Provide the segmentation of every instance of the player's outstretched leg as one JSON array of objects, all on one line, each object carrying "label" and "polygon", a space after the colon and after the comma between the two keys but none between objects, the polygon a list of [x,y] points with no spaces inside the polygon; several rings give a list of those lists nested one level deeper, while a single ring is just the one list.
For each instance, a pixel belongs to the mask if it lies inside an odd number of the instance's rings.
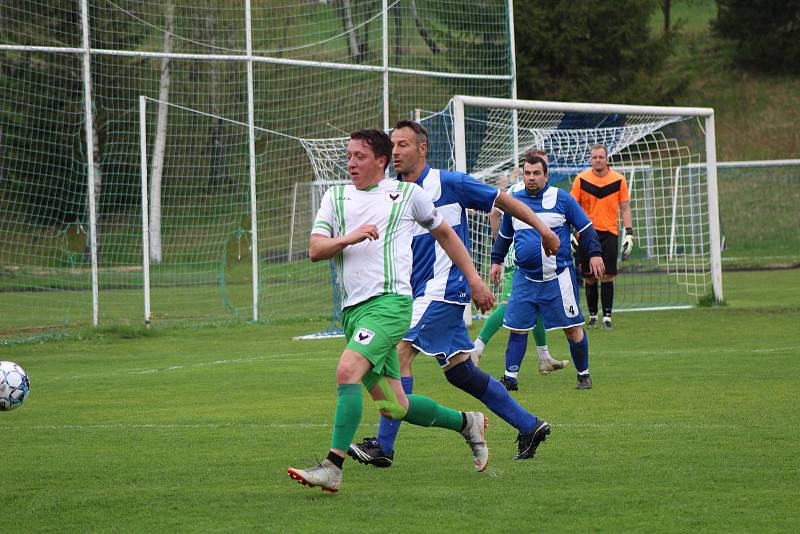
[{"label": "player's outstretched leg", "polygon": [[472,462],[475,469],[480,472],[486,469],[489,459],[489,452],[485,439],[485,430],[487,423],[485,416],[479,412],[461,412],[442,406],[432,399],[419,395],[413,394],[408,396],[409,408],[403,420],[418,426],[434,426],[459,431],[464,437],[472,452]]},{"label": "player's outstretched leg", "polygon": [[[494,413],[510,424],[519,432],[518,441],[528,443],[531,439],[531,434],[536,432],[538,421],[536,417],[525,409],[511,396],[502,383],[475,366],[470,359],[466,359],[446,371],[445,375],[449,382],[478,399]],[[542,437],[539,441],[543,441]]]}]

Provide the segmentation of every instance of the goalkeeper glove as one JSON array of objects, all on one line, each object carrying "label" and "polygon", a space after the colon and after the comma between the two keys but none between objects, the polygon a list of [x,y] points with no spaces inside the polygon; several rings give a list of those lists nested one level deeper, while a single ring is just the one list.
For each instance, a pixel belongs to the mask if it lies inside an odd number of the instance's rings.
[{"label": "goalkeeper glove", "polygon": [[576,235],[577,234],[572,233],[571,235],[570,233],[570,246],[571,252],[574,256],[578,248],[578,239]]},{"label": "goalkeeper glove", "polygon": [[634,231],[629,227],[625,229],[625,234],[623,239],[622,248],[622,258],[627,259],[630,255],[632,251],[634,245],[632,232]]}]

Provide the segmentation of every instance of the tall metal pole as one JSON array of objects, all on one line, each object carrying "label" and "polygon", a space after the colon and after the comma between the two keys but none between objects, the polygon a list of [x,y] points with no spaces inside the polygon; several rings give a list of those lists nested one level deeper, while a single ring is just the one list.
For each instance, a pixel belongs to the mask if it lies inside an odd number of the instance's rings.
[{"label": "tall metal pole", "polygon": [[148,194],[148,165],[146,141],[146,97],[140,94],[139,101],[140,137],[141,187],[142,217],[143,274],[144,310],[144,324],[149,327],[151,321],[150,282],[150,273],[149,268],[150,258],[150,254]]},{"label": "tall metal pole", "polygon": [[88,0],[81,0],[81,15],[83,58],[82,68],[83,72],[85,132],[86,137],[87,157],[87,181],[90,223],[89,228],[91,264],[92,302],[93,315],[92,323],[95,327],[99,325],[99,305],[97,251],[97,217],[95,191],[95,181],[94,140],[91,79],[91,55],[89,29]]},{"label": "tall metal pole", "polygon": [[[511,98],[517,100],[517,86],[515,46],[515,35],[513,5],[513,0],[508,0],[509,51]],[[512,109],[513,145],[513,158],[512,162],[514,168],[519,165],[520,150],[519,145],[518,118],[518,109]]]},{"label": "tall metal pole", "polygon": [[717,161],[715,137],[715,125],[713,109],[711,113],[705,117],[705,133],[707,176],[708,209],[712,283],[715,301],[720,304],[723,300],[721,249],[721,236],[718,204],[719,200],[717,174]]},{"label": "tall metal pole", "polygon": [[382,0],[382,55],[383,77],[383,127],[385,131],[389,131],[389,94],[390,96],[389,87],[389,46],[388,23],[388,0]]},{"label": "tall metal pole", "polygon": [[254,110],[254,84],[252,46],[252,35],[251,4],[250,0],[245,0],[245,7],[247,70],[248,114],[248,141],[249,163],[250,191],[251,231],[252,285],[253,311],[253,321],[259,321],[259,281],[258,258],[258,238],[256,190],[255,137]]}]

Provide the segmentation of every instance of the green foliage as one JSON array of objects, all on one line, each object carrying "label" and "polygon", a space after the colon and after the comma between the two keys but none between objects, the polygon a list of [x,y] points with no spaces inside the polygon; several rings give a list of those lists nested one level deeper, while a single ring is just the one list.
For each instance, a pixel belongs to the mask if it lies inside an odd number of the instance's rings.
[{"label": "green foliage", "polygon": [[777,2],[773,0],[717,0],[719,8],[715,29],[720,36],[733,40],[736,44],[736,60],[739,65],[758,72],[781,74],[800,74],[800,2]]},{"label": "green foliage", "polygon": [[697,299],[696,306],[702,308],[712,307],[717,306],[726,306],[728,303],[718,301],[713,291],[711,291]]},{"label": "green foliage", "polygon": [[684,89],[687,79],[678,72],[667,77],[660,71],[671,50],[672,42],[669,36],[652,37],[649,24],[656,4],[643,0],[627,0],[616,2],[597,0],[574,2],[563,0],[549,0],[542,2],[528,2],[515,5],[515,31],[516,35],[518,87],[520,98],[551,100],[664,104],[669,103]]},{"label": "green foliage", "polygon": [[[300,486],[286,476],[286,466],[306,465],[306,459],[324,455],[330,441],[335,394],[334,372],[343,340],[289,342],[304,327],[251,325],[220,328],[174,330],[157,337],[101,336],[0,348],[0,359],[18,361],[31,376],[32,391],[24,407],[0,415],[11,450],[0,462],[5,481],[15,489],[4,496],[4,506],[31,532],[356,532],[368,525],[400,525],[403,532],[794,532],[800,517],[796,504],[798,481],[796,444],[800,438],[800,414],[796,408],[800,270],[764,273],[736,273],[727,277],[727,308],[618,314],[614,333],[589,331],[594,389],[575,392],[572,369],[541,377],[535,371],[536,352],[530,347],[515,399],[551,423],[554,431],[532,461],[514,461],[516,432],[499,418],[491,415],[487,438],[492,456],[487,473],[474,473],[464,440],[450,431],[402,426],[393,468],[375,469],[346,460],[342,490],[336,496]],[[481,409],[481,403],[446,383],[436,363],[422,357],[415,366],[415,389],[457,409]],[[503,371],[504,338],[500,333],[483,354],[482,367],[493,375]],[[373,435],[378,416],[364,393],[364,413],[357,437]],[[548,342],[554,354],[568,359],[564,337],[554,331]],[[509,513],[509,494],[522,513]]]}]

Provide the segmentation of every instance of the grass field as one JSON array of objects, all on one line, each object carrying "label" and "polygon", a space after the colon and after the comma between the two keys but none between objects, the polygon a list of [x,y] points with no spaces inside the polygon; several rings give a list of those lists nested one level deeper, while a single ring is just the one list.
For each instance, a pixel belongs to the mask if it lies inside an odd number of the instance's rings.
[{"label": "grass field", "polygon": [[[0,359],[19,361],[31,375],[32,394],[21,409],[0,414],[6,451],[0,458],[5,490],[3,506],[18,527],[31,532],[144,531],[239,532],[340,532],[375,529],[410,532],[544,531],[663,532],[797,531],[800,478],[797,457],[800,429],[795,379],[800,374],[800,270],[725,273],[726,307],[617,315],[615,332],[590,332],[593,390],[575,391],[572,370],[545,377],[535,374],[535,356],[530,353],[520,378],[519,402],[550,421],[554,430],[533,461],[513,461],[515,432],[491,413],[487,438],[492,455],[487,473],[474,473],[469,451],[460,436],[445,430],[403,427],[393,468],[384,471],[347,461],[343,489],[335,496],[299,486],[285,475],[287,465],[301,465],[328,449],[335,398],[334,370],[343,340],[292,342],[290,336],[308,331],[308,327],[249,325],[219,328],[155,330],[115,329],[45,343],[0,347]],[[416,389],[458,409],[480,409],[479,402],[447,384],[434,362],[423,359],[416,365]],[[482,367],[494,375],[502,373],[505,335],[499,333],[483,357]],[[367,400],[358,438],[374,433],[376,414]],[[549,343],[556,356],[568,357],[563,337],[553,334]]]}]

